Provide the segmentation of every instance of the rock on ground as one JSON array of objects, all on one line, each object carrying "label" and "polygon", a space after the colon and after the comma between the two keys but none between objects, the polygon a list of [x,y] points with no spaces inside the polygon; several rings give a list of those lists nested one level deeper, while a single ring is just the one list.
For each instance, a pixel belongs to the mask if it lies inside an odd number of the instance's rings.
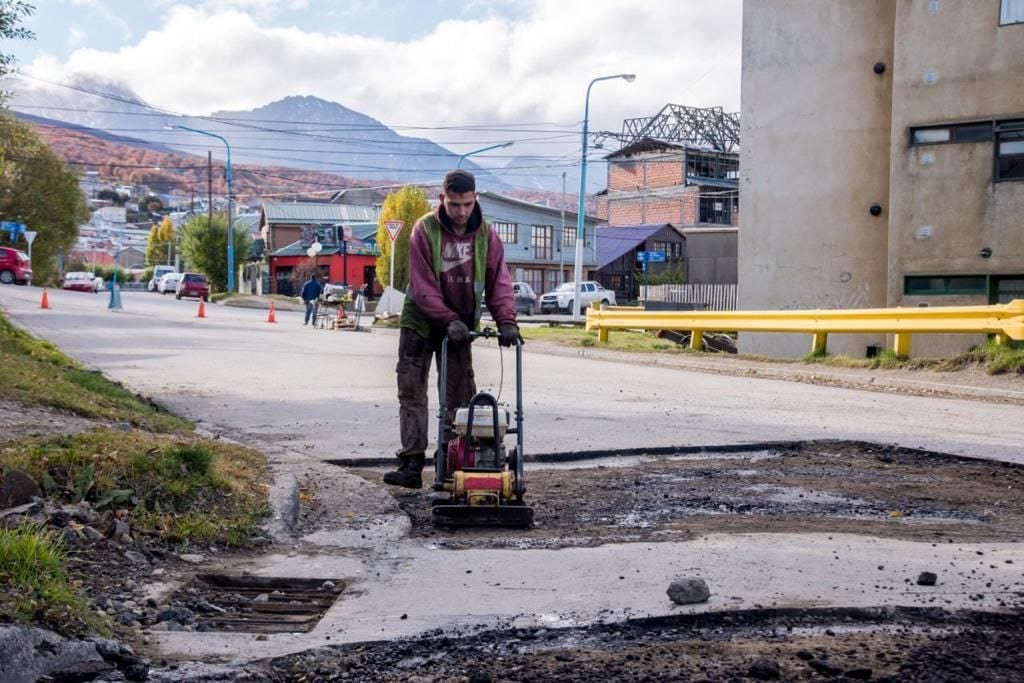
[{"label": "rock on ground", "polygon": [[666,591],[671,600],[677,604],[688,604],[699,603],[707,601],[710,596],[710,591],[706,583],[703,579],[695,578],[686,578],[673,581]]}]

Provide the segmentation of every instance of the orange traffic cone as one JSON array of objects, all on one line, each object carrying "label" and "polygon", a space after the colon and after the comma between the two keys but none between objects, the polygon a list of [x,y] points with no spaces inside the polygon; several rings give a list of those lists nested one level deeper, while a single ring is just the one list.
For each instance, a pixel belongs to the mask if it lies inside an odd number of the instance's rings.
[{"label": "orange traffic cone", "polygon": [[205,309],[205,301],[202,297],[200,299],[198,310],[196,316],[198,318],[206,318]]},{"label": "orange traffic cone", "polygon": [[266,322],[269,323],[276,323],[275,309],[273,300],[271,301],[267,319]]},{"label": "orange traffic cone", "polygon": [[44,286],[42,293],[40,308],[43,309],[50,309],[48,298],[47,290]]}]

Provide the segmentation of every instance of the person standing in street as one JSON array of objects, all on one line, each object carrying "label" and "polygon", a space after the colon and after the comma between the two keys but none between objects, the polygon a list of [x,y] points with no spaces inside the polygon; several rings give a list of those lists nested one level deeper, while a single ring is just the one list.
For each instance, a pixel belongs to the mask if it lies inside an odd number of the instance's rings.
[{"label": "person standing in street", "polygon": [[323,288],[315,271],[314,271],[303,285],[301,297],[305,305],[305,314],[304,325],[308,325],[311,319],[315,322],[318,309],[318,301]]},{"label": "person standing in street", "polygon": [[484,219],[477,199],[474,176],[465,170],[453,170],[445,176],[438,208],[419,219],[413,227],[409,245],[409,283],[402,312],[397,368],[401,448],[396,452],[399,462],[396,470],[385,474],[384,483],[415,489],[422,488],[422,473],[428,441],[428,377],[432,358],[439,368],[443,338],[448,337],[446,402],[447,424],[451,424],[456,408],[467,404],[476,392],[470,347],[470,331],[478,328],[484,298],[499,331],[499,344],[511,347],[519,337],[512,284],[504,258],[503,246],[499,236]]}]

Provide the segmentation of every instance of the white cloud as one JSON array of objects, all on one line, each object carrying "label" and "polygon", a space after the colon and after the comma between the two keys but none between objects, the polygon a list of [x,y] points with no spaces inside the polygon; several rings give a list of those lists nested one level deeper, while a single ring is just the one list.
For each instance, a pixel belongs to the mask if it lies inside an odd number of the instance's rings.
[{"label": "white cloud", "polygon": [[[315,33],[260,23],[255,15],[307,0],[205,0],[204,7],[170,6],[160,27],[113,52],[79,48],[64,63],[43,57],[26,66],[27,73],[64,81],[73,72],[93,73],[124,82],[148,102],[169,110],[198,115],[225,109],[249,109],[292,94],[309,94],[338,102],[390,124],[439,126],[478,123],[552,121],[569,124],[582,120],[585,90],[591,77],[635,71],[636,82],[612,81],[595,85],[591,100],[591,130],[620,129],[622,118],[654,115],[668,102],[739,110],[741,1],[654,0],[638,5],[610,1],[544,0],[519,5],[522,20],[510,20],[485,9],[496,1],[482,2],[480,16],[442,22],[428,34],[402,43],[342,33]],[[75,0],[95,4],[100,0]]]}]

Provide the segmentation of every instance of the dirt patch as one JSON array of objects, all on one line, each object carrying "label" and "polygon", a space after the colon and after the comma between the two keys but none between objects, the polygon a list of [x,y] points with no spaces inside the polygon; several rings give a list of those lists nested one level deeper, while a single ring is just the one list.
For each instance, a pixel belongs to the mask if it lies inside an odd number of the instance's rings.
[{"label": "dirt patch", "polygon": [[72,434],[88,431],[99,426],[109,426],[110,423],[84,418],[69,412],[41,406],[27,405],[16,401],[0,400],[0,443],[10,442],[27,437]]},{"label": "dirt patch", "polygon": [[889,608],[860,610],[781,610],[671,616],[571,629],[510,629],[473,634],[441,634],[404,641],[369,643],[320,649],[264,662],[261,673],[269,680],[462,681],[546,680],[581,681],[605,679],[626,681],[817,680],[827,679],[888,681],[1015,680],[1024,665],[1024,614],[951,613],[934,609]]},{"label": "dirt patch", "polygon": [[[1024,524],[1024,466],[964,458],[938,453],[854,443],[810,443],[787,447],[732,453],[708,453],[629,459],[611,465],[596,461],[566,466],[529,467],[527,501],[535,510],[536,527],[527,532],[487,529],[438,529],[432,524],[426,498],[432,478],[427,474],[423,491],[390,490],[412,521],[414,535],[429,537],[443,547],[551,547],[592,546],[607,543],[683,540],[713,533],[800,532],[855,533],[908,540],[940,540],[944,542],[1021,541]],[[379,470],[352,470],[373,481],[379,481]]]}]

